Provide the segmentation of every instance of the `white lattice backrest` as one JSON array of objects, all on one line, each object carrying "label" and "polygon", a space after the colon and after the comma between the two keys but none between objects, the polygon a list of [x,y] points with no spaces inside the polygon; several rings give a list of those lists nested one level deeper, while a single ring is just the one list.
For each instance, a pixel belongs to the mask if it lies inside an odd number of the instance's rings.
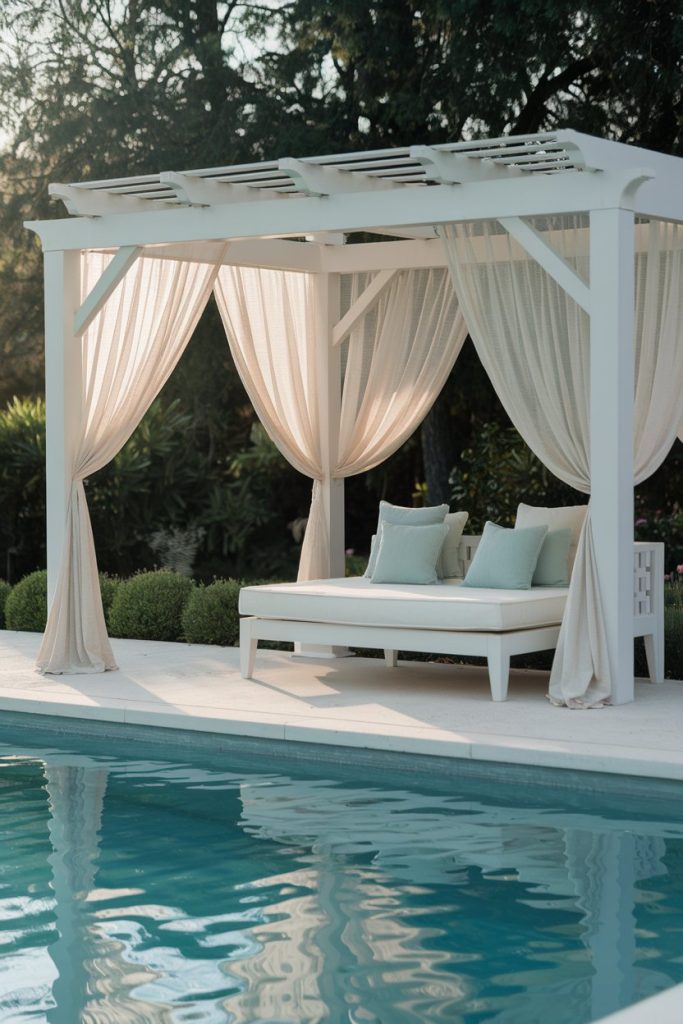
[{"label": "white lattice backrest", "polygon": [[634,617],[647,616],[660,614],[663,603],[664,547],[663,543],[637,542],[634,546]]}]

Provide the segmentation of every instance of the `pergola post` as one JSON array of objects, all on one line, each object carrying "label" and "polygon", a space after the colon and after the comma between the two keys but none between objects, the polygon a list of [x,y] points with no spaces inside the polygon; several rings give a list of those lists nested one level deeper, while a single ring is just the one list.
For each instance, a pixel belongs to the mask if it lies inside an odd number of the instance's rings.
[{"label": "pergola post", "polygon": [[[319,411],[321,460],[323,475],[321,483],[324,513],[329,541],[329,558],[326,569],[327,578],[338,578],[345,576],[345,545],[344,480],[332,476],[338,460],[340,416],[341,410],[341,346],[334,343],[333,330],[340,317],[340,274],[317,273],[312,276],[313,284],[317,351],[316,358]],[[294,643],[294,654],[299,657],[330,658],[349,656],[347,647]]]},{"label": "pergola post", "polygon": [[590,336],[591,510],[593,536],[612,681],[612,703],[621,704],[634,700],[633,619],[633,539],[634,324],[634,213],[617,208],[590,211],[590,282],[592,295]]},{"label": "pergola post", "polygon": [[55,592],[65,544],[66,518],[73,468],[71,464],[81,415],[81,393],[82,371],[81,339],[75,333],[74,317],[80,306],[80,252],[59,250],[46,252],[44,260],[45,304],[45,379],[46,401],[46,490],[48,605],[52,603]]},{"label": "pergola post", "polygon": [[314,275],[316,322],[318,385],[321,459],[323,471],[323,501],[330,546],[329,555],[328,576],[332,578],[344,577],[345,568],[344,480],[332,477],[338,460],[341,401],[341,357],[340,346],[333,343],[333,330],[340,318],[340,274],[321,273]]}]

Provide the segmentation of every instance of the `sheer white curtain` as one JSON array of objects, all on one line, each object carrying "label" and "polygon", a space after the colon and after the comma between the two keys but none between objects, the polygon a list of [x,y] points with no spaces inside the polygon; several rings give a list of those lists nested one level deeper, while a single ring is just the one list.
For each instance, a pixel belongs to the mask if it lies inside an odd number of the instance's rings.
[{"label": "sheer white curtain", "polygon": [[[333,476],[339,478],[360,473],[380,463],[396,450],[421,422],[439,393],[467,334],[446,270],[436,271],[401,271],[388,282],[373,310],[361,318],[345,345],[339,446]],[[322,469],[315,300],[310,276],[293,272],[225,266],[218,275],[215,291],[233,357],[253,406],[272,440],[295,468],[313,479],[313,497],[297,578],[314,579],[326,575],[329,547],[321,497]],[[367,275],[349,275],[349,303],[354,302],[369,280]]]},{"label": "sheer white curtain", "polygon": [[[588,495],[591,489],[589,400],[590,392],[590,325],[587,315],[495,221],[477,225],[450,225],[442,228],[455,288],[480,358],[512,422],[535,454],[562,480]],[[680,424],[683,387],[683,347],[679,342],[683,324],[681,245],[683,234],[678,225],[653,222],[639,228],[643,245],[636,262],[636,315],[635,482],[640,482],[657,469],[674,441]],[[554,702],[576,707],[595,706],[610,700],[611,684],[589,513],[580,538],[565,615],[551,675],[550,696]],[[588,279],[588,222],[586,217],[568,217],[552,226],[551,244],[584,279]]]},{"label": "sheer white curtain", "polygon": [[[396,274],[383,291],[377,307],[365,317],[349,337],[343,386],[337,477],[345,477],[364,472],[381,463],[397,450],[423,420],[444,385],[467,336],[467,328],[446,269],[402,271]],[[364,283],[364,275],[356,274],[351,283],[351,299],[355,298]]]},{"label": "sheer white curtain", "polygon": [[220,270],[215,286],[215,295],[236,367],[258,417],[270,437],[291,465],[314,481],[312,503],[301,555],[299,579],[312,579],[325,575],[325,554],[328,544],[319,483],[323,476],[320,431],[320,415],[315,315],[315,297],[312,278],[307,274],[268,269],[225,266]]},{"label": "sheer white curtain", "polygon": [[[67,511],[65,548],[57,586],[37,663],[41,671],[53,673],[93,672],[116,668],[104,621],[94,546],[83,481],[110,461],[129,438],[176,365],[209,298],[223,249],[216,245],[213,262],[185,262],[138,257],[82,337],[82,385],[80,431],[68,456],[72,466],[72,489]],[[86,251],[82,256],[82,297],[88,294],[112,258],[108,255]]]}]

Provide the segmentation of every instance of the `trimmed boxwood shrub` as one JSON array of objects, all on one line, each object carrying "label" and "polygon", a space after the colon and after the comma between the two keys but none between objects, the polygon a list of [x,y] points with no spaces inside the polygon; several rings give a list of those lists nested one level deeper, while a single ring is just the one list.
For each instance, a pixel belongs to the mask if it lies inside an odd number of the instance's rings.
[{"label": "trimmed boxwood shrub", "polygon": [[117,585],[109,614],[109,628],[113,636],[128,638],[165,641],[176,641],[182,638],[182,615],[184,606],[195,586],[192,580],[178,573],[168,570],[159,570],[139,574]]},{"label": "trimmed boxwood shrub", "polygon": [[[0,627],[20,631],[44,632],[47,616],[47,570],[39,570],[23,578],[13,588],[0,579]],[[109,612],[120,580],[100,573],[99,579],[105,618],[109,626]]]},{"label": "trimmed boxwood shrub", "polygon": [[100,590],[105,620],[108,630],[110,626],[110,614],[115,595],[121,582],[117,577],[110,576],[104,573],[100,573],[99,578]]},{"label": "trimmed boxwood shrub", "polygon": [[207,586],[201,586],[194,590],[190,596],[183,613],[182,623],[184,636],[187,642],[228,646],[236,646],[239,641],[239,624],[238,601],[240,588],[243,584],[238,580],[228,579],[215,581]]},{"label": "trimmed boxwood shrub", "polygon": [[38,570],[26,576],[13,587],[7,597],[5,608],[5,618],[6,628],[11,630],[39,632],[44,631],[47,617],[47,570]]},{"label": "trimmed boxwood shrub", "polygon": [[0,629],[6,628],[5,609],[7,599],[12,589],[11,585],[4,580],[0,579]]},{"label": "trimmed boxwood shrub", "polygon": [[665,670],[667,678],[683,680],[683,605],[670,605],[665,608]]}]

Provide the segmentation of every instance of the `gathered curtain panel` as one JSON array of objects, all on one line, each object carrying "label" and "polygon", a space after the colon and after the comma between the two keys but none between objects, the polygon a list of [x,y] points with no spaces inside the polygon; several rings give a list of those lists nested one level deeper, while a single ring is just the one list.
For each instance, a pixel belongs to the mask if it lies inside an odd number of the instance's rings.
[{"label": "gathered curtain panel", "polygon": [[[223,244],[207,251],[207,262],[186,262],[138,256],[79,341],[82,353],[81,413],[78,433],[67,456],[71,467],[71,491],[66,512],[66,540],[57,585],[37,661],[38,668],[47,673],[78,673],[102,671],[116,668],[104,621],[94,544],[83,481],[108,463],[128,440],[175,367],[208,300],[224,249]],[[84,252],[81,257],[81,295],[85,299],[113,257],[96,252]]]},{"label": "gathered curtain panel", "polygon": [[[590,323],[587,315],[550,276],[495,222],[441,226],[454,286],[478,354],[510,419],[533,452],[555,475],[579,491],[590,495]],[[643,481],[659,467],[680,430],[683,387],[683,347],[679,341],[683,328],[683,229],[673,223],[652,221],[640,226],[636,273],[634,484]],[[574,707],[594,707],[609,702],[612,688],[589,508],[579,542],[563,623],[551,673],[549,697],[554,703]],[[552,223],[551,244],[584,280],[589,280],[589,218],[574,215]]]},{"label": "gathered curtain panel", "polygon": [[[342,478],[364,472],[388,458],[418,426],[440,392],[468,333],[446,270],[400,271],[383,288],[377,303],[357,322],[344,346],[340,386],[342,390],[338,451],[331,458],[332,478]],[[313,479],[312,501],[300,559],[298,580],[323,578],[328,574],[330,538],[327,531],[322,498],[323,467],[318,376],[321,343],[331,343],[317,336],[316,298],[311,275],[287,271],[224,266],[218,274],[214,290],[234,361],[256,413],[274,443],[296,469]],[[370,281],[367,274],[345,275],[350,306]]]}]

